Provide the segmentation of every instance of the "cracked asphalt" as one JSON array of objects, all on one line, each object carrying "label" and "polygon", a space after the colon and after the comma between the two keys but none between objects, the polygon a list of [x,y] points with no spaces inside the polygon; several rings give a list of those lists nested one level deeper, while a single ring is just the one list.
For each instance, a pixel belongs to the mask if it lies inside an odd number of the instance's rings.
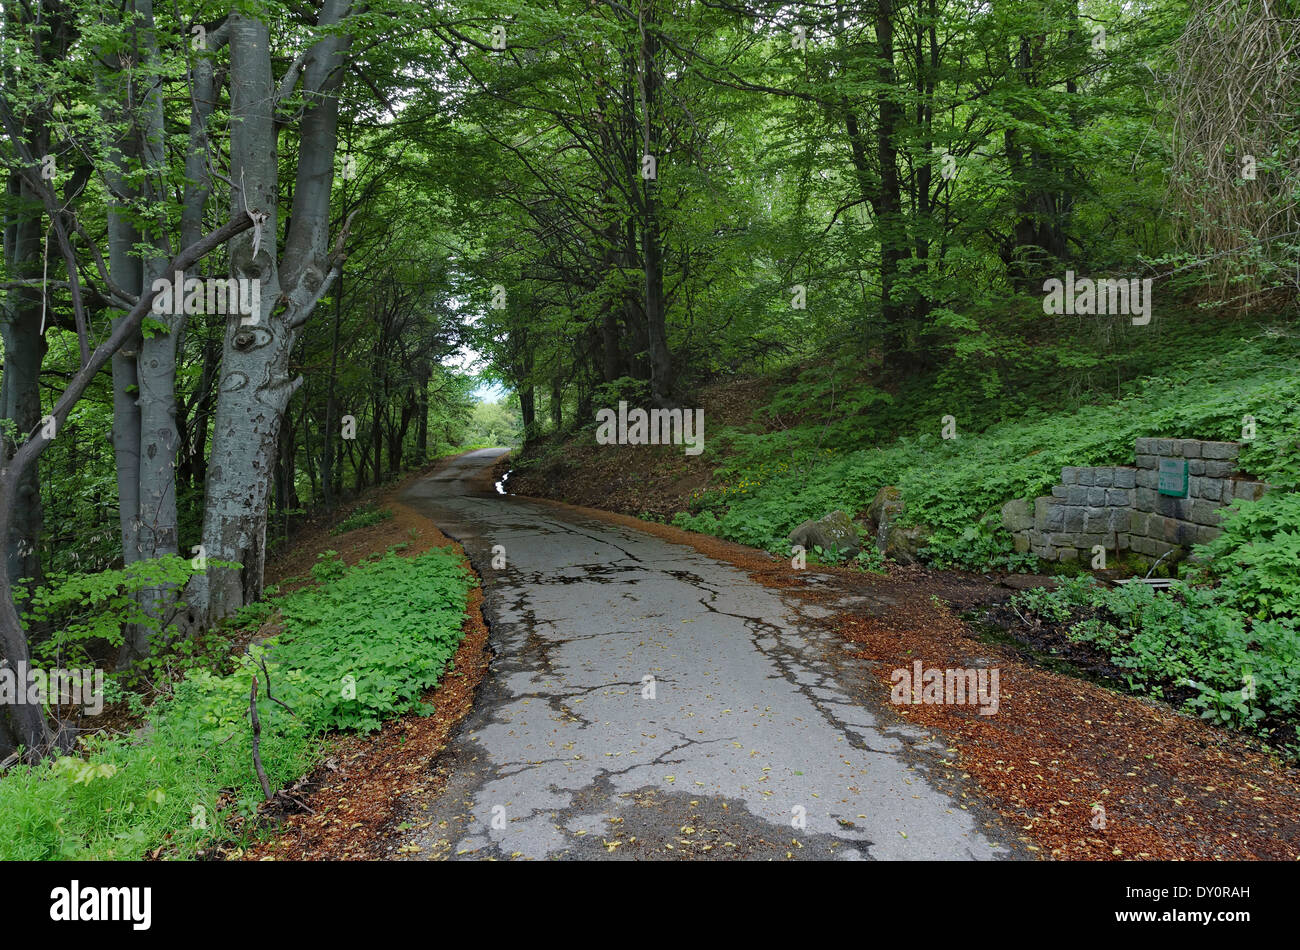
[{"label": "cracked asphalt", "polygon": [[994,859],[1020,856],[1012,833],[955,785],[932,777],[943,749],[919,731],[863,703],[864,662],[848,656],[841,643],[814,622],[817,610],[750,580],[742,570],[657,537],[557,508],[482,490],[483,476],[504,450],[490,449],[464,455],[402,496],[462,544],[483,581],[493,660],[474,703],[436,764],[446,775],[445,788],[422,809],[409,839],[424,857],[547,859],[791,858],[876,859]]}]

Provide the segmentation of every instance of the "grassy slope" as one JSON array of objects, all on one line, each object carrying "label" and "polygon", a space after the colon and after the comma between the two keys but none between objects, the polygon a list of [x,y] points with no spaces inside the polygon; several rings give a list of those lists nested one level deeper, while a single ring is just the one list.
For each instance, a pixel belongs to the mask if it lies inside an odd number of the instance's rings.
[{"label": "grassy slope", "polygon": [[[726,381],[699,394],[706,416],[706,452],[693,460],[676,447],[596,447],[590,427],[544,447],[518,464],[510,489],[635,514],[672,518],[683,527],[783,552],[787,532],[798,523],[838,508],[860,514],[883,485],[898,485],[908,506],[907,520],[933,527],[932,554],[974,567],[1009,553],[1010,541],[994,516],[980,520],[1009,499],[1041,495],[1056,482],[1063,465],[1132,464],[1134,438],[1152,436],[1238,440],[1244,415],[1255,416],[1259,436],[1241,454],[1244,470],[1281,486],[1294,487],[1300,467],[1300,349],[1294,336],[1259,323],[1226,322],[1202,316],[1171,324],[1160,337],[1134,337],[1096,376],[1110,381],[1081,387],[1080,377],[1026,372],[1023,384],[1007,384],[991,395],[981,383],[955,374],[922,376],[901,387],[884,385],[861,370],[818,364],[765,380]],[[957,419],[958,439],[940,439],[940,419],[950,413]],[[1114,382],[1123,370],[1129,382]]]}]

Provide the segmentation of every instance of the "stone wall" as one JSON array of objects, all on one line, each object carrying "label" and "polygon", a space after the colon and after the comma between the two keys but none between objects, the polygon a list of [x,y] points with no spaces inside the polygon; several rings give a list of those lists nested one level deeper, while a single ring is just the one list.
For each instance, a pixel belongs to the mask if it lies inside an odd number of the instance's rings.
[{"label": "stone wall", "polygon": [[[1220,509],[1237,497],[1257,501],[1268,487],[1263,483],[1240,478],[1235,470],[1240,444],[1183,439],[1137,438],[1135,445],[1136,466],[1065,467],[1051,495],[1035,499],[1032,506],[1025,500],[1010,501],[1002,510],[1003,523],[1012,534],[1017,551],[1033,553],[1047,560],[1091,559],[1095,545],[1113,552],[1131,550],[1154,558],[1210,540],[1219,534]],[[1187,497],[1175,497],[1158,492],[1161,459],[1187,462]]]}]

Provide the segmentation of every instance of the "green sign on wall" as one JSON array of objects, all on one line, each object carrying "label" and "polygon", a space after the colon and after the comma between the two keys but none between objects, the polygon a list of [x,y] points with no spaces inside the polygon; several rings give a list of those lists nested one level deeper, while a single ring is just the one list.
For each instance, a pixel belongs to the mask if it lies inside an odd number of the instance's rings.
[{"label": "green sign on wall", "polygon": [[1158,481],[1158,492],[1163,495],[1175,497],[1188,497],[1188,462],[1184,459],[1161,458],[1159,462]]}]

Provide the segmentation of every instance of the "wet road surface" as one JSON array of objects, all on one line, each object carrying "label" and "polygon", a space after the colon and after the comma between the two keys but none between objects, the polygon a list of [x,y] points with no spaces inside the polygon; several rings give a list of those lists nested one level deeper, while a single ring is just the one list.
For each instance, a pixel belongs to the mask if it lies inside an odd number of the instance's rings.
[{"label": "wet road surface", "polygon": [[483,579],[493,661],[475,701],[438,763],[449,779],[411,836],[424,856],[476,858],[702,858],[981,859],[1015,857],[1010,834],[970,799],[954,799],[926,776],[937,747],[919,731],[854,699],[853,678],[866,676],[864,665],[810,619],[813,610],[751,580],[742,570],[647,533],[485,490],[482,476],[504,450],[484,450],[460,457],[402,497],[463,545]]}]

